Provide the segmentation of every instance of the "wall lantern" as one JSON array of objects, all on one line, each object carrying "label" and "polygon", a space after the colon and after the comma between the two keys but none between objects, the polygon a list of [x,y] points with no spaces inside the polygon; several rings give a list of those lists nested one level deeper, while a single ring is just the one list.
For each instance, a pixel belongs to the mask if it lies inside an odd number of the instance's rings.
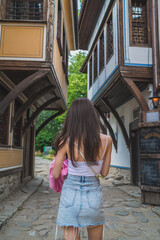
[{"label": "wall lantern", "polygon": [[152,100],[153,105],[154,109],[157,109],[159,105],[159,100],[160,100],[159,96],[154,96],[148,99]]}]

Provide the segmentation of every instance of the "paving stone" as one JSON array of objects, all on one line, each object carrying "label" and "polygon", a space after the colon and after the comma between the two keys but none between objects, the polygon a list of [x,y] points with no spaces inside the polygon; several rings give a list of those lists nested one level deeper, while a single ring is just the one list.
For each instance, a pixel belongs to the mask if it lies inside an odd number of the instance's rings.
[{"label": "paving stone", "polygon": [[140,207],[140,203],[138,202],[130,202],[125,204],[127,207],[138,208]]},{"label": "paving stone", "polygon": [[32,221],[36,221],[38,219],[39,215],[37,212],[35,213],[34,213],[29,216],[29,220]]},{"label": "paving stone", "polygon": [[46,229],[48,229],[48,225],[40,225],[38,226],[34,226],[33,229],[38,231]]},{"label": "paving stone", "polygon": [[158,215],[159,217],[160,215],[160,207],[155,207],[151,209],[153,210],[152,211]]},{"label": "paving stone", "polygon": [[16,226],[23,228],[30,228],[32,226],[32,222],[20,222],[16,224],[18,225]]},{"label": "paving stone", "polygon": [[138,216],[141,222],[143,223],[147,223],[149,220],[145,217],[143,213],[141,212],[132,211],[133,216]]},{"label": "paving stone", "polygon": [[39,232],[40,236],[44,237],[49,231],[50,230],[43,230]]},{"label": "paving stone", "polygon": [[129,212],[127,211],[116,211],[115,213],[116,215],[125,216],[129,215]]},{"label": "paving stone", "polygon": [[133,230],[125,229],[121,231],[124,233],[128,236],[135,237],[139,237],[141,234],[141,232],[137,230]]},{"label": "paving stone", "polygon": [[127,238],[123,237],[118,237],[117,240],[127,240]]},{"label": "paving stone", "polygon": [[28,231],[28,233],[29,235],[34,237],[35,235],[36,237],[36,232],[34,231]]}]

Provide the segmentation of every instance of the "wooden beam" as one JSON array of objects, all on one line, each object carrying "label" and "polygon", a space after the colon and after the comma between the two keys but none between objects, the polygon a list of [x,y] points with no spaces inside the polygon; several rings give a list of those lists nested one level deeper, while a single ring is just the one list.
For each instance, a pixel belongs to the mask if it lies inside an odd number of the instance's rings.
[{"label": "wooden beam", "polygon": [[34,73],[28,77],[26,78],[18,84],[15,88],[11,90],[8,94],[0,103],[0,113],[3,113],[5,110],[14,99],[21,93],[31,85],[33,84],[42,78],[46,76],[49,72],[49,70],[41,70],[43,71],[38,71]]},{"label": "wooden beam", "polygon": [[109,108],[109,109],[112,113],[116,119],[120,127],[124,138],[127,146],[129,150],[130,144],[130,140],[128,134],[124,125],[118,113],[114,108],[109,102],[106,98],[102,98],[102,100],[101,100],[106,107]]},{"label": "wooden beam", "polygon": [[142,111],[148,111],[149,109],[148,105],[142,93],[136,85],[132,79],[133,78],[122,78],[122,79],[125,83],[133,95],[137,101]]},{"label": "wooden beam", "polygon": [[107,129],[106,128],[102,123],[100,119],[100,126],[103,133],[104,134],[108,135],[107,134]]},{"label": "wooden beam", "polygon": [[42,124],[40,126],[36,131],[36,137],[39,133],[47,124],[58,116],[62,114],[64,112],[61,110],[59,111],[58,112],[54,114],[50,117]]},{"label": "wooden beam", "polygon": [[96,109],[99,114],[102,118],[104,122],[104,123],[108,129],[113,141],[114,146],[117,152],[117,141],[115,137],[114,132],[110,124],[107,120],[105,116],[104,115],[104,114],[101,110],[99,106],[95,106]]},{"label": "wooden beam", "polygon": [[35,101],[41,97],[46,93],[55,88],[55,86],[49,86],[45,88],[34,94],[23,104],[21,108],[20,107],[16,113],[15,112],[15,117],[13,119],[11,129],[11,131],[17,122],[21,117],[26,110],[27,112],[27,110]]},{"label": "wooden beam", "polygon": [[42,111],[50,104],[54,102],[55,102],[60,99],[60,98],[56,96],[57,97],[54,97],[47,101],[36,110],[28,120],[24,127],[23,128],[23,135],[25,132],[35,119],[40,113]]}]

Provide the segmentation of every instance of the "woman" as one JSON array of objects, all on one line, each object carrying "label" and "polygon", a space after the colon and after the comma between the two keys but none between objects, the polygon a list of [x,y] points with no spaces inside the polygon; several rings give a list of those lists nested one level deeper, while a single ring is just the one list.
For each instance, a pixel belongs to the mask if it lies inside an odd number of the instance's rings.
[{"label": "woman", "polygon": [[80,240],[79,228],[83,227],[87,227],[88,237],[91,240],[102,240],[103,234],[103,224],[105,223],[105,219],[103,207],[103,198],[99,180],[96,175],[100,173],[104,178],[108,175],[111,158],[112,144],[112,138],[100,133],[99,121],[93,105],[89,99],[85,98],[77,98],[72,104],[67,113],[63,129],[55,144],[56,152],[56,161],[53,170],[53,177],[58,178],[60,174],[64,158],[67,153],[68,157],[68,174],[63,186],[59,207],[57,219],[57,224],[63,227],[65,240]]}]

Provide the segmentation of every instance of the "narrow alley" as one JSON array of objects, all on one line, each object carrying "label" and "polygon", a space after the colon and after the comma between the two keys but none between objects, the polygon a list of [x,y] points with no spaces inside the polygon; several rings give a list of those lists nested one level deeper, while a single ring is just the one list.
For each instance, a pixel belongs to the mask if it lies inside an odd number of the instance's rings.
[{"label": "narrow alley", "polygon": [[[140,191],[138,187],[127,184],[125,185],[113,184],[113,176],[109,174],[108,178],[101,181],[104,194],[104,203],[106,219],[106,223],[104,233],[104,240],[160,240],[160,207],[141,204],[140,199]],[[31,196],[25,201],[23,205],[19,207],[15,213],[0,230],[0,240],[30,240],[39,240],[44,239],[48,240],[55,239],[56,227],[56,217],[60,194],[55,193],[49,188],[48,181],[48,173],[51,162],[47,160],[43,160],[40,158],[36,158],[36,168],[35,177],[43,178],[43,182]],[[7,212],[15,208],[17,202],[13,195],[4,206],[1,206],[0,211],[1,220],[7,216]],[[57,236],[57,240],[63,240],[62,230],[59,227]],[[81,229],[81,239],[87,239],[86,229]],[[21,192],[21,197],[22,199],[27,192],[27,185]]]}]

